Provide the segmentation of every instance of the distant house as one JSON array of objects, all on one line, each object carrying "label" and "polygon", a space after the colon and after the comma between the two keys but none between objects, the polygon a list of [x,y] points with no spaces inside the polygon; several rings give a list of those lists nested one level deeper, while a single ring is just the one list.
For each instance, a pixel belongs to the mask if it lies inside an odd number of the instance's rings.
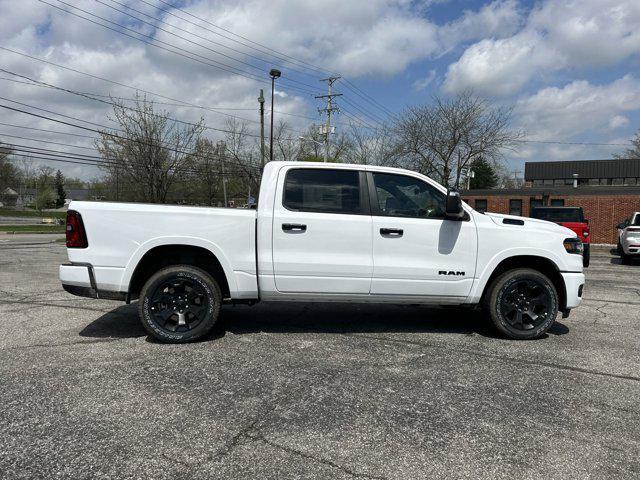
[{"label": "distant house", "polygon": [[89,199],[89,191],[86,189],[66,189],[66,196],[65,203],[68,203],[73,200],[77,200],[81,201]]},{"label": "distant house", "polygon": [[11,188],[7,186],[0,194],[0,203],[4,206],[16,206],[19,196],[17,192]]}]

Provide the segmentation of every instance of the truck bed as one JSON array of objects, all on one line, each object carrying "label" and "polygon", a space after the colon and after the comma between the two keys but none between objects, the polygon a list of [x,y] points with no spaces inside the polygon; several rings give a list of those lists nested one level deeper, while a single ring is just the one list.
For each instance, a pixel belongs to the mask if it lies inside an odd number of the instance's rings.
[{"label": "truck bed", "polygon": [[[69,259],[72,264],[90,264],[97,289],[114,292],[126,292],[136,266],[146,253],[157,247],[175,244],[206,248],[216,255],[229,281],[230,294],[234,298],[257,298],[255,242],[256,210],[129,203],[101,202],[74,202],[68,208],[80,212],[88,238],[88,248],[68,249]],[[78,272],[68,267],[69,272]]]}]

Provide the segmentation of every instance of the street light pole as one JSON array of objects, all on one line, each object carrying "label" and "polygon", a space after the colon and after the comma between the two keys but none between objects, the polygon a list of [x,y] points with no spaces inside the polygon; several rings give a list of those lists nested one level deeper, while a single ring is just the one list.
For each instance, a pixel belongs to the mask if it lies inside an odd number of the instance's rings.
[{"label": "street light pole", "polygon": [[258,99],[260,110],[260,145],[261,157],[260,161],[262,170],[264,170],[265,158],[265,153],[264,130],[264,105],[265,101],[263,93],[263,89],[260,89],[260,95]]},{"label": "street light pole", "polygon": [[271,69],[269,73],[271,77],[272,81],[271,98],[271,103],[270,136],[270,161],[273,161],[273,136],[274,114],[274,97],[275,83],[275,79],[281,77],[281,71],[275,69]]}]

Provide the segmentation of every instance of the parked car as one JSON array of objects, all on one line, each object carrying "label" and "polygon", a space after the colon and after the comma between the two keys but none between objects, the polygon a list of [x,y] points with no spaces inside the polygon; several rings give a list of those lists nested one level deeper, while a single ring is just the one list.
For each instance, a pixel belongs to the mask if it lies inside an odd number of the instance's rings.
[{"label": "parked car", "polygon": [[582,242],[573,231],[546,221],[496,214],[480,214],[461,201],[458,192],[449,191],[434,181],[413,171],[363,165],[269,162],[264,169],[257,210],[97,202],[72,202],[67,218],[67,250],[70,263],[60,266],[59,277],[65,290],[76,295],[126,300],[138,299],[139,316],[148,333],[161,341],[179,343],[205,337],[218,319],[222,302],[253,303],[258,301],[361,302],[483,306],[499,331],[513,339],[541,338],[554,322],[559,310],[565,316],[581,303],[584,284]]},{"label": "parked car", "polygon": [[624,263],[630,263],[632,259],[640,257],[640,212],[636,212],[623,222],[617,225],[619,237],[618,238],[618,246],[617,248],[623,262]]},{"label": "parked car", "polygon": [[553,222],[570,229],[582,240],[584,247],[583,263],[584,267],[588,267],[590,262],[590,231],[588,221],[584,217],[583,211],[581,207],[533,207],[529,217]]}]

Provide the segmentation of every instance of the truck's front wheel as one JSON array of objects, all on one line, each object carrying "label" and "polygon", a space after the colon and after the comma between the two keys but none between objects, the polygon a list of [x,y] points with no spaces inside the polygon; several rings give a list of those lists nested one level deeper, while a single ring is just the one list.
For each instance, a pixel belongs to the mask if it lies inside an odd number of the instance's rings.
[{"label": "truck's front wheel", "polygon": [[509,271],[504,273],[494,280],[485,299],[485,306],[494,324],[499,331],[511,338],[518,339],[533,339],[541,337],[554,324],[559,308],[558,296],[554,286],[547,276],[535,270],[522,268]]},{"label": "truck's front wheel", "polygon": [[149,334],[160,341],[168,343],[183,343],[193,341],[203,337],[210,332],[218,318],[222,299],[222,294],[217,282],[206,272],[198,268],[186,265],[177,265],[164,268],[155,273],[145,284],[141,291],[139,303],[139,316],[144,327]]}]

